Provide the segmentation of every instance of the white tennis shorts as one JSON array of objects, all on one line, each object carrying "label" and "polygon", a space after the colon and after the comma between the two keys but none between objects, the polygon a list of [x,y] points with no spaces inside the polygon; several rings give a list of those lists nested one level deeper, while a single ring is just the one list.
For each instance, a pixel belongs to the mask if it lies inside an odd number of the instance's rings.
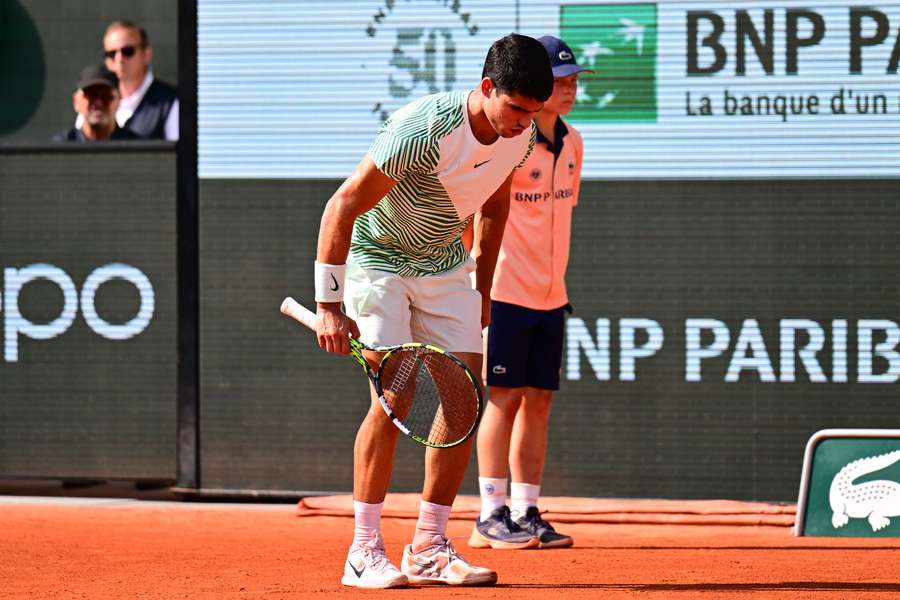
[{"label": "white tennis shorts", "polygon": [[474,260],[469,258],[466,263],[450,271],[436,275],[417,277],[403,277],[393,273],[364,268],[348,260],[345,278],[345,313],[357,322],[361,335],[361,341],[372,346],[387,346],[411,342],[428,343],[452,352],[483,353],[481,318],[481,295],[473,288],[470,274],[475,268]]}]

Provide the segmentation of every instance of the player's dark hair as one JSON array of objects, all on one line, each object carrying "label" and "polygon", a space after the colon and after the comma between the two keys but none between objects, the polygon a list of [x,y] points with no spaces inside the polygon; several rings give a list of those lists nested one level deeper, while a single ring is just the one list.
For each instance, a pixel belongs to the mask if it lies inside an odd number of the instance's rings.
[{"label": "player's dark hair", "polygon": [[499,92],[509,95],[519,95],[543,102],[552,95],[554,80],[548,54],[543,45],[534,38],[512,33],[494,42],[490,48],[485,59],[482,77],[489,77]]}]

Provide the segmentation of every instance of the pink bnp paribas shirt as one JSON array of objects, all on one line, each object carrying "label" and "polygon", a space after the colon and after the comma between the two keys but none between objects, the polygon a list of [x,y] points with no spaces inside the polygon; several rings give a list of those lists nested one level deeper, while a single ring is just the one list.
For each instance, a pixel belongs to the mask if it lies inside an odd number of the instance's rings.
[{"label": "pink bnp paribas shirt", "polygon": [[[563,138],[563,146],[558,159],[540,137],[526,163],[516,171],[513,178],[509,214],[495,272],[491,297],[494,300],[540,310],[550,310],[565,306],[568,301],[565,280],[570,245],[572,210],[578,200],[583,153],[583,142],[580,134],[566,123],[567,131]],[[557,138],[565,130],[557,125]]]}]

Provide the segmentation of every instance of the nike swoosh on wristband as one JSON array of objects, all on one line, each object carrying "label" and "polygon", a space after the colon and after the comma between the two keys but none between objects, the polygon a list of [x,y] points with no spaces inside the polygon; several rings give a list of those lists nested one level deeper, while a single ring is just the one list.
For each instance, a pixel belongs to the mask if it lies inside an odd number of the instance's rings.
[{"label": "nike swoosh on wristband", "polygon": [[360,578],[365,570],[365,564],[361,569],[357,570],[356,568],[349,560],[348,563],[351,567],[351,568],[358,578]]},{"label": "nike swoosh on wristband", "polygon": [[339,289],[339,285],[334,275],[332,274],[331,273],[331,277],[332,279],[334,284],[332,288],[331,286],[331,291],[336,291]]},{"label": "nike swoosh on wristband", "polygon": [[477,168],[487,163],[488,162],[490,162],[490,158],[489,160],[478,163],[475,163],[474,168]]}]

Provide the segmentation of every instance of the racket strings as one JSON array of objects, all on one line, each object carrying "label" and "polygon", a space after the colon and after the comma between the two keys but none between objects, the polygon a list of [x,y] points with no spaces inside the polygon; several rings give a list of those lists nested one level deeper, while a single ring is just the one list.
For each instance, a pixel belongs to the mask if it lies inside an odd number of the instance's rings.
[{"label": "racket strings", "polygon": [[380,378],[386,401],[399,420],[415,435],[434,445],[448,445],[461,440],[470,432],[478,418],[479,404],[475,389],[464,368],[448,356],[425,348],[405,348],[390,355],[382,366]]}]

